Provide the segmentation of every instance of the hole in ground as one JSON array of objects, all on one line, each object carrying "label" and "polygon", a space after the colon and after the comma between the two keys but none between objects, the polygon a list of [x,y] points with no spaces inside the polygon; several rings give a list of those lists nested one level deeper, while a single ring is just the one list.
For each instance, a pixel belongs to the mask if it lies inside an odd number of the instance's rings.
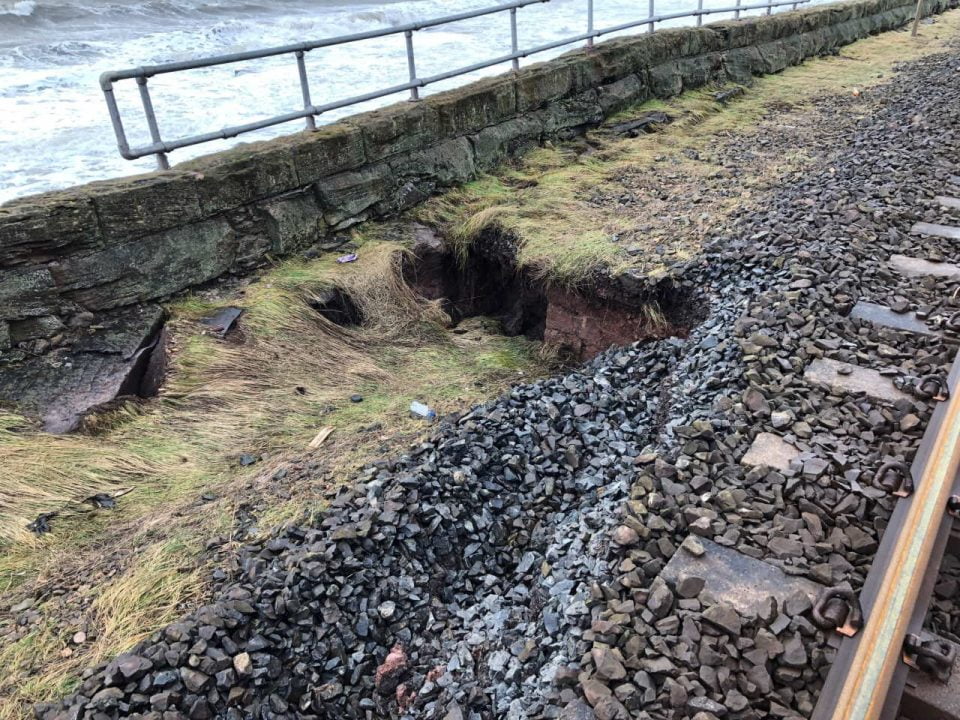
[{"label": "hole in ground", "polygon": [[455,325],[468,317],[489,316],[498,319],[503,333],[509,336],[524,335],[555,347],[572,360],[585,361],[614,346],[627,345],[637,341],[685,335],[705,317],[705,309],[691,290],[668,281],[632,290],[615,277],[599,277],[577,291],[549,285],[528,270],[517,268],[516,242],[501,232],[491,229],[473,244],[466,258],[460,260],[438,235],[428,227],[416,227],[413,252],[404,262],[403,279],[424,298],[440,301]]},{"label": "hole in ground", "polygon": [[330,288],[320,292],[307,301],[310,306],[326,319],[340,326],[347,327],[360,326],[364,320],[363,313],[348,293],[340,288]]}]

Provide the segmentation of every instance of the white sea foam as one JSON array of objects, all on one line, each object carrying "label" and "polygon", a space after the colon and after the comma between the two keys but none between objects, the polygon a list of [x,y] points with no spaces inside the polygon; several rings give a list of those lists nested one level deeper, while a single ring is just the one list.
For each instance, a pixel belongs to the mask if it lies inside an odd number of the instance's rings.
[{"label": "white sea foam", "polygon": [[[379,0],[115,0],[0,0],[0,179],[0,202],[27,194],[153,169],[152,158],[129,162],[119,156],[97,79],[102,71],[253,49],[397,25],[491,4],[495,0]],[[150,87],[164,139],[183,137],[297,109],[302,104],[294,59],[287,56],[151,78]],[[408,80],[403,37],[398,35],[312,51],[306,56],[314,104],[323,104]],[[509,19],[505,13],[416,32],[417,68],[421,77],[463,67],[509,50]],[[521,45],[532,46],[584,31],[586,24],[586,0],[554,0],[518,10]],[[149,142],[135,82],[120,82],[115,87],[130,142],[133,146]],[[647,4],[629,0],[595,0],[597,28],[644,17]],[[299,130],[295,122],[237,138],[180,150],[171,155],[172,162],[223,149],[235,143],[267,138]],[[329,122],[355,111],[403,99],[400,95],[329,113],[319,120]],[[656,0],[658,13],[695,6],[697,0]],[[470,78],[455,78],[427,89],[432,92],[466,82]],[[705,0],[706,7],[722,7],[732,0]],[[539,60],[563,52],[566,48],[535,57]],[[502,70],[493,68],[470,76],[477,77]]]},{"label": "white sea foam", "polygon": [[12,3],[0,3],[0,15],[10,15],[24,17],[31,15],[36,8],[36,2],[33,0],[19,0]]}]

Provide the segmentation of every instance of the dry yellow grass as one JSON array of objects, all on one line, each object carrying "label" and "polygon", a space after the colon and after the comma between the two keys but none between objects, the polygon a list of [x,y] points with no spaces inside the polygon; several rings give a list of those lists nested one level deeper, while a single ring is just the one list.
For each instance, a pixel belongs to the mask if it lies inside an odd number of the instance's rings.
[{"label": "dry yellow grass", "polygon": [[0,698],[7,698],[7,702],[0,702],[0,718],[19,718],[25,716],[28,702],[70,690],[83,667],[122,652],[157,628],[170,623],[198,600],[203,581],[194,559],[198,549],[174,536],[160,543],[148,544],[138,551],[137,564],[104,587],[81,587],[75,602],[86,605],[90,620],[88,625],[94,638],[81,647],[72,642],[74,629],[62,625],[53,617],[36,623],[17,641],[0,645],[0,664],[13,671],[0,676]]}]

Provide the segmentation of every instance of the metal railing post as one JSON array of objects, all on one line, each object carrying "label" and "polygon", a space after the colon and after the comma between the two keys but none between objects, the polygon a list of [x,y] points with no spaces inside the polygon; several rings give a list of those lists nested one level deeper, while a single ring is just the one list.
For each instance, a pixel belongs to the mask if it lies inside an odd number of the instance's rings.
[{"label": "metal railing post", "polygon": [[911,34],[912,37],[916,37],[918,32],[918,28],[922,14],[923,6],[923,0],[917,0],[914,21],[912,25]]},{"label": "metal railing post", "polygon": [[108,113],[115,133],[118,149],[122,157],[126,159],[133,159],[126,136],[113,88],[113,83],[108,80],[104,77],[101,77],[101,86],[108,109]]},{"label": "metal railing post", "polygon": [[741,5],[741,0],[736,0],[736,7],[734,17],[737,20],[739,20],[741,15],[740,7]]},{"label": "metal railing post", "polygon": [[587,5],[587,30],[588,34],[587,43],[587,47],[594,47],[594,41],[593,35],[594,27],[594,0],[588,0]]},{"label": "metal railing post", "polygon": [[767,0],[766,15],[769,15],[768,16],[772,14],[772,4],[773,0]]},{"label": "metal railing post", "polygon": [[[305,53],[302,51],[296,51],[296,57],[304,107],[304,110],[310,110],[312,105],[305,61]],[[313,115],[309,115],[305,118],[307,130],[316,130],[315,119]]]},{"label": "metal railing post", "polygon": [[[136,79],[142,104],[153,143],[159,145],[162,141],[151,99],[147,85],[147,77],[141,76]],[[163,170],[169,169],[169,163],[165,152],[157,152],[156,154],[158,169]]]},{"label": "metal railing post", "polygon": [[653,19],[655,14],[655,0],[649,0],[648,9],[648,18],[650,18],[650,22],[648,26],[648,32],[650,33],[654,32],[654,23]]},{"label": "metal railing post", "polygon": [[519,71],[519,59],[516,55],[519,50],[518,39],[517,16],[517,8],[513,6],[510,10],[511,38],[511,54],[515,56],[512,58],[512,67],[514,71]]},{"label": "metal railing post", "polygon": [[703,20],[703,16],[702,12],[703,8],[703,0],[698,0],[697,11],[697,19],[696,26],[702,26]]},{"label": "metal railing post", "polygon": [[[406,51],[408,64],[409,78],[411,83],[416,82],[416,72],[413,43],[413,30],[405,30]],[[415,101],[419,99],[419,89],[415,86],[410,88],[410,99]]]}]

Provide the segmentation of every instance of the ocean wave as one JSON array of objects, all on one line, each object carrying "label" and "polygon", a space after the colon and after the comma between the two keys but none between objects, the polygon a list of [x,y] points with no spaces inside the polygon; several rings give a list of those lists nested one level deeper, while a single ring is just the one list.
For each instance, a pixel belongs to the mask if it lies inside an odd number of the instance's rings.
[{"label": "ocean wave", "polygon": [[49,66],[54,67],[65,65],[87,65],[108,56],[112,49],[111,43],[98,43],[70,40],[56,42],[21,46],[16,48],[5,58],[8,62],[3,64],[17,67],[40,68]]},{"label": "ocean wave", "polygon": [[4,2],[0,1],[0,15],[8,15],[20,17],[27,17],[33,14],[37,6],[36,0],[17,0],[14,2]]},{"label": "ocean wave", "polygon": [[443,0],[418,0],[420,1],[402,3],[398,2],[381,5],[355,11],[348,14],[344,20],[349,23],[368,27],[372,26],[393,27],[410,23],[499,4],[488,0],[476,0],[453,7]]},{"label": "ocean wave", "polygon": [[63,22],[91,19],[107,20],[142,16],[146,18],[193,17],[200,15],[217,15],[230,16],[254,12],[269,12],[273,6],[264,0],[249,0],[245,2],[229,2],[222,0],[83,0],[76,1],[37,0],[0,0],[0,18],[27,19],[37,22]]}]

